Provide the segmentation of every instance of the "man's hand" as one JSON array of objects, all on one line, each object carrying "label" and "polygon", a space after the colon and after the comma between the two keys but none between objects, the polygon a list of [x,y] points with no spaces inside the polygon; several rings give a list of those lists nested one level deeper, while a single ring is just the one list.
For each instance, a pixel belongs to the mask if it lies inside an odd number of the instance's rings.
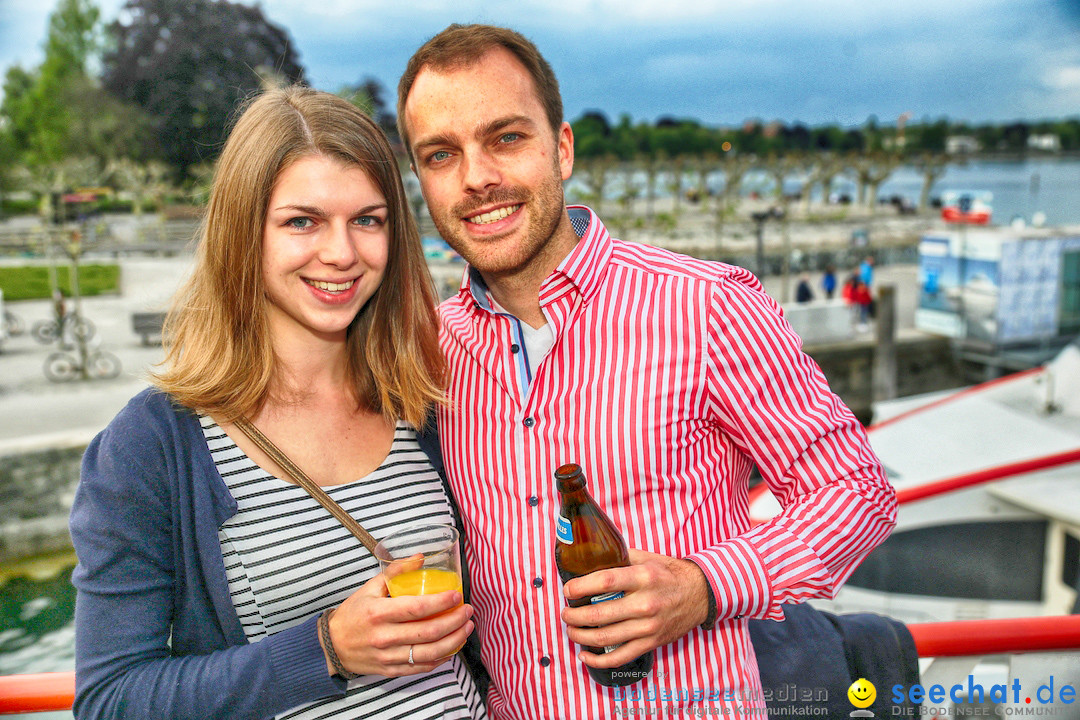
[{"label": "man's hand", "polygon": [[578,655],[586,665],[598,668],[612,668],[622,665],[655,648],[677,640],[705,621],[708,613],[708,596],[707,581],[701,569],[694,562],[632,549],[628,552],[631,566],[602,570],[568,581],[563,588],[566,598],[573,599],[619,591],[625,593],[622,598],[582,607],[562,609],[562,619],[568,626],[568,637],[579,645],[595,647],[620,646],[611,652],[601,655],[583,652]]}]

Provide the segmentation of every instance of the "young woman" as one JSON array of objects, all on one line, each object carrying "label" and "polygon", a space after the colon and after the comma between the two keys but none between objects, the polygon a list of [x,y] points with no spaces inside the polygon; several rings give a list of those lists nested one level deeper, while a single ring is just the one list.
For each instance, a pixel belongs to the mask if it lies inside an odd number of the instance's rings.
[{"label": "young woman", "polygon": [[379,128],[351,104],[328,94],[292,87],[260,95],[239,117],[221,156],[191,278],[177,297],[166,323],[168,356],[152,387],[137,396],[88,447],[70,523],[79,563],[72,579],[76,587],[76,717],[129,718],[478,718],[484,715],[480,693],[457,650],[473,630],[472,609],[458,592],[390,599],[375,557],[236,427],[239,419],[249,420],[377,539],[413,521],[456,522],[435,440],[427,435],[429,409],[442,395],[442,365],[431,285],[393,154]]}]

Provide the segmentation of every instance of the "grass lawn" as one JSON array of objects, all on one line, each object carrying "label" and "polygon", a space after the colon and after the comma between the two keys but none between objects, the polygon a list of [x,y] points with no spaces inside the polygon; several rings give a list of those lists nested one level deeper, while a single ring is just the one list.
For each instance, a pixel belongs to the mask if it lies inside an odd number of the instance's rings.
[{"label": "grass lawn", "polygon": [[[26,266],[24,267],[0,267],[0,287],[5,301],[33,299],[47,299],[51,297],[51,289],[49,279],[49,268],[42,266]],[[85,297],[119,292],[120,272],[119,266],[114,264],[84,264],[79,267],[79,286],[81,295]],[[70,266],[57,267],[57,276],[60,289],[67,297],[71,297]]]}]

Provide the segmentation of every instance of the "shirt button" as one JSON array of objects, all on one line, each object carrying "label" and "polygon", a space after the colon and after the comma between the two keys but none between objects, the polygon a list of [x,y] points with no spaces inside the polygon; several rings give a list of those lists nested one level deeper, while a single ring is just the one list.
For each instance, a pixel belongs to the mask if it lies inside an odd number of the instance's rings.
[{"label": "shirt button", "polygon": [[545,668],[551,665],[551,659],[547,656],[542,656],[539,661],[540,665]]},{"label": "shirt button", "polygon": [[530,496],[528,499],[528,503],[531,507],[535,507],[539,505],[539,500],[537,496]]},{"label": "shirt button", "polygon": [[525,427],[530,428],[535,424],[534,418],[530,417],[526,417],[523,422]]},{"label": "shirt button", "polygon": [[539,577],[534,578],[534,579],[532,583],[535,588],[541,588],[543,585],[543,579]]},{"label": "shirt button", "polygon": [[515,354],[519,352],[520,348],[518,344],[512,344],[510,347],[510,351]]}]

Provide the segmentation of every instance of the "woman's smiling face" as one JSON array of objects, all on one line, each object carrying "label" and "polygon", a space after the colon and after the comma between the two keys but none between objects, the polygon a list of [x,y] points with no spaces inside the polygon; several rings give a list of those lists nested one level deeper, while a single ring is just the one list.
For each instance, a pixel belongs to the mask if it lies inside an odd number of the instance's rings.
[{"label": "woman's smiling face", "polygon": [[350,323],[378,288],[386,268],[389,250],[388,209],[384,195],[360,167],[319,155],[309,155],[294,162],[280,172],[270,197],[263,233],[263,276],[268,300],[271,331],[279,341],[284,336],[302,334],[329,339],[343,339]]}]

